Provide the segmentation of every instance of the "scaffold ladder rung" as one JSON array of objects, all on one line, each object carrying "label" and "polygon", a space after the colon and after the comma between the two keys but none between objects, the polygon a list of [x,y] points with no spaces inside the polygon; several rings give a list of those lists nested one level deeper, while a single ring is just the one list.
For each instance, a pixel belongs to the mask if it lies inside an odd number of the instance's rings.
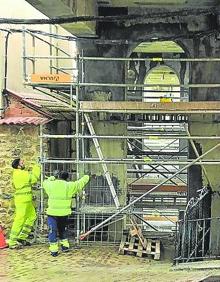
[{"label": "scaffold ladder rung", "polygon": [[[92,138],[92,139],[98,155],[99,159],[100,160],[104,162],[102,163],[101,163],[104,173],[105,176],[107,181],[113,198],[116,208],[119,208],[120,204],[119,203],[118,197],[116,193],[115,188],[113,183],[109,172],[106,164],[104,161],[104,159],[102,151],[97,138],[95,137]],[[90,132],[91,136],[95,136],[95,131],[90,118],[88,114],[84,113],[84,115],[88,128]]]}]

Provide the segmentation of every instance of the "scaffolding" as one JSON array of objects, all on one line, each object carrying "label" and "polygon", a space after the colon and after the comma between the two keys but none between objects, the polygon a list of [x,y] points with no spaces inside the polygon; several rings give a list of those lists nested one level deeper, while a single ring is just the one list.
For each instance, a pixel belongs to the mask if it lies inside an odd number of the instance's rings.
[{"label": "scaffolding", "polygon": [[[32,36],[34,45],[36,40],[43,40],[25,29],[23,35],[24,48],[23,55],[24,64],[24,83],[46,93],[55,97],[69,101],[69,105],[75,114],[74,134],[63,135],[53,134],[45,134],[41,126],[41,162],[43,174],[41,181],[56,168],[67,170],[78,179],[85,172],[98,170],[98,176],[88,184],[82,197],[77,197],[72,214],[69,219],[69,233],[79,241],[80,233],[86,234],[84,243],[99,242],[111,244],[119,243],[124,232],[129,226],[128,218],[135,214],[139,217],[139,225],[144,229],[159,230],[144,219],[144,215],[150,210],[166,217],[165,208],[173,209],[175,216],[182,209],[186,207],[187,168],[193,165],[214,165],[219,164],[220,160],[207,159],[203,160],[204,156],[219,146],[219,143],[200,156],[196,153],[196,159],[188,159],[187,140],[193,144],[193,140],[212,140],[218,142],[220,136],[190,136],[187,125],[189,115],[196,114],[219,114],[220,110],[219,102],[199,103],[185,102],[188,90],[192,88],[208,88],[220,87],[220,84],[187,84],[169,85],[173,87],[179,87],[185,101],[176,102],[167,103],[155,102],[141,102],[133,101],[132,94],[138,88],[144,93],[144,88],[150,85],[143,83],[101,83],[85,81],[85,62],[98,61],[120,61],[125,64],[125,71],[129,62],[144,61],[165,62],[169,61],[187,62],[201,62],[220,61],[219,58],[110,58],[75,56],[63,52],[55,45],[43,39],[50,48],[50,54],[46,56],[38,56],[33,48],[33,54],[29,55],[25,48],[27,36]],[[125,101],[83,101],[82,99],[85,89],[90,87],[113,88],[121,88],[131,93],[125,97],[131,100]],[[72,140],[75,145],[75,155],[68,158],[52,158],[46,155],[43,148],[44,141],[49,139]],[[31,62],[30,74],[37,74],[36,65],[38,60],[49,60],[49,75],[70,75],[69,81],[47,83],[43,81],[34,81],[32,76],[27,73],[27,62]],[[103,135],[96,133],[94,124],[100,120],[108,124],[112,124],[117,121],[128,126],[122,135],[113,134]],[[106,157],[103,149],[103,139],[110,144],[114,142],[121,142],[128,151],[123,157]],[[38,222],[42,233],[45,227],[45,211],[43,191],[41,189],[39,212],[40,216]],[[116,174],[116,170],[124,172],[127,184],[121,185]],[[145,190],[135,191],[135,183],[141,185],[141,179],[145,179]],[[159,176],[159,180],[148,184],[146,175]],[[89,156],[87,148],[94,142],[93,156]],[[60,66],[59,61],[68,62],[75,67]],[[175,222],[171,222],[172,227],[169,232],[175,231]],[[162,189],[167,183],[168,192]],[[167,92],[159,90],[162,96]],[[56,55],[53,54],[53,47],[56,51]],[[153,89],[147,92],[154,94]],[[161,125],[165,126],[161,133]],[[158,85],[150,84],[159,87],[164,85]],[[138,100],[144,99],[141,95]],[[55,59],[56,65],[52,65]]]}]

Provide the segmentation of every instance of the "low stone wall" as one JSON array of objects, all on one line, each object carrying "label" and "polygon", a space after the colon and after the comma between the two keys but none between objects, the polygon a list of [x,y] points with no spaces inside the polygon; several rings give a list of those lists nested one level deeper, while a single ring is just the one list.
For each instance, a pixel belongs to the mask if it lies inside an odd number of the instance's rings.
[{"label": "low stone wall", "polygon": [[13,220],[14,212],[14,205],[13,196],[14,190],[11,183],[12,171],[11,163],[13,159],[17,157],[21,157],[25,162],[27,168],[31,168],[31,164],[36,161],[39,156],[40,150],[39,127],[37,126],[25,125],[27,126],[7,125],[0,125],[0,140],[1,138],[0,147],[0,223],[7,233],[9,231]]}]

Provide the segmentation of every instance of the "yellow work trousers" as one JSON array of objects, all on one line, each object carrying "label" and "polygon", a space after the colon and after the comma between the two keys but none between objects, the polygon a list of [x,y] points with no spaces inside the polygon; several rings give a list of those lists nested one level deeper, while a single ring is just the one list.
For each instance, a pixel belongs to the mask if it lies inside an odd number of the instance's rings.
[{"label": "yellow work trousers", "polygon": [[36,219],[36,215],[35,208],[32,201],[28,201],[30,202],[19,203],[15,203],[15,216],[13,224],[11,230],[9,238],[9,247],[17,244],[17,240],[26,240],[31,231],[32,228]]}]

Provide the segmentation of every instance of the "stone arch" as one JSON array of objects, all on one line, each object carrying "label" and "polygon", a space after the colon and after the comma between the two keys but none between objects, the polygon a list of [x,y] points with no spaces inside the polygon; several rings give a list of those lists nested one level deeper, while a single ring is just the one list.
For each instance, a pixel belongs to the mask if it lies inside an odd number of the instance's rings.
[{"label": "stone arch", "polygon": [[[152,61],[141,62],[137,62],[133,61],[129,62],[128,71],[128,82],[131,83],[143,84],[146,76],[149,71],[154,68],[160,65],[165,65],[173,70],[177,75],[181,84],[187,84],[189,80],[189,64],[186,62],[175,61],[163,62],[156,61],[152,60]],[[172,53],[172,57],[179,58],[186,57],[185,48],[182,48],[182,43],[181,45],[174,41],[155,41],[153,42],[142,42],[133,46],[133,50],[130,54],[130,57],[136,58],[138,57],[143,58],[147,57],[151,58],[158,57],[163,57],[163,55],[167,53],[170,58]],[[181,88],[182,98],[184,95],[187,99],[189,95]],[[137,96],[142,94],[140,92],[136,92]]]}]

